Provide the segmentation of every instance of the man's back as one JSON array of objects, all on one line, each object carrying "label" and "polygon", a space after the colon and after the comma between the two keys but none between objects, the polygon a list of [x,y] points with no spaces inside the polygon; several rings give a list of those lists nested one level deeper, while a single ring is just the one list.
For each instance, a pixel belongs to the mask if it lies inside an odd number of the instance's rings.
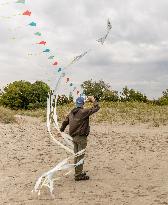
[{"label": "man's back", "polygon": [[87,136],[88,135],[90,131],[89,120],[89,116],[98,111],[100,108],[97,102],[95,101],[92,108],[88,109],[79,107],[78,108],[74,108],[69,114],[66,118],[64,122],[62,124],[61,131],[64,131],[66,126],[69,124],[69,132],[70,136],[83,135]]}]

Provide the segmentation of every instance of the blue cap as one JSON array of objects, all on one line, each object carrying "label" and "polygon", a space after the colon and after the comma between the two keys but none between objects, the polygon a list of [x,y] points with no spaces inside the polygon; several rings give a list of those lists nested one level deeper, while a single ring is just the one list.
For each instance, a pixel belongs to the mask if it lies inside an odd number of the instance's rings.
[{"label": "blue cap", "polygon": [[82,107],[84,104],[84,98],[82,97],[78,97],[76,100],[76,107]]}]

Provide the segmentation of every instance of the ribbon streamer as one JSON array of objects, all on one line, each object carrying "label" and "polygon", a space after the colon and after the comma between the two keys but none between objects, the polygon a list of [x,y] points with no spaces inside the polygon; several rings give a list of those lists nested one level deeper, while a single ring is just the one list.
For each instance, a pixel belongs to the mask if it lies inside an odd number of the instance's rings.
[{"label": "ribbon streamer", "polygon": [[[58,179],[58,178],[54,179],[54,175],[59,171],[69,169],[74,169],[74,167],[78,166],[84,162],[82,158],[77,164],[73,164],[69,163],[70,159],[81,155],[84,154],[85,150],[83,150],[75,154],[74,155],[73,146],[73,142],[71,136],[68,135],[64,133],[60,132],[58,120],[57,109],[58,93],[58,89],[62,79],[66,76],[65,75],[64,69],[77,62],[83,57],[88,54],[90,50],[90,49],[75,57],[74,58],[68,65],[63,68],[59,68],[57,72],[61,72],[55,87],[55,89],[48,94],[47,103],[47,129],[50,136],[55,143],[62,148],[69,154],[71,155],[71,156],[65,159],[58,164],[52,169],[50,171],[46,172],[39,177],[36,183],[32,192],[38,192],[39,196],[40,194],[40,190],[45,186],[49,188],[51,195],[53,195],[54,185],[54,181]],[[106,35],[96,41],[100,42],[103,45],[108,36],[110,31],[112,27],[110,22],[108,19],[107,26],[107,30]],[[57,131],[61,137],[61,140],[63,140],[63,143],[55,137],[53,133],[52,132],[52,127],[57,130]],[[75,87],[73,87],[73,92],[74,90],[78,96],[81,92]],[[71,80],[68,76],[66,79],[66,83],[67,83]],[[50,52],[50,49],[46,49],[42,52]],[[47,58],[52,60],[55,56],[51,56]],[[65,175],[69,174],[73,170],[69,170]],[[74,83],[69,83],[70,87],[72,87]]]},{"label": "ribbon streamer", "polygon": [[107,31],[105,35],[97,40],[97,41],[103,45],[107,38],[109,34],[111,29],[112,29],[112,26],[110,21],[108,18],[107,25]]}]

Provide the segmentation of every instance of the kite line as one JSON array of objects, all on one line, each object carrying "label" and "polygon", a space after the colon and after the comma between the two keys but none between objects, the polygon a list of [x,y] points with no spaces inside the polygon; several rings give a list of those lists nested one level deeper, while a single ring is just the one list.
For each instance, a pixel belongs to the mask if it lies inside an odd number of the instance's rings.
[{"label": "kite line", "polygon": [[[32,192],[37,192],[40,196],[40,192],[43,187],[48,187],[51,194],[53,196],[54,185],[54,181],[59,179],[58,177],[54,179],[54,175],[58,172],[62,170],[69,170],[64,174],[66,175],[70,174],[74,168],[78,166],[84,162],[82,158],[77,164],[71,163],[72,159],[79,156],[84,154],[85,150],[83,150],[75,154],[73,147],[73,141],[72,137],[67,134],[60,131],[58,120],[57,107],[58,97],[59,97],[58,93],[59,87],[63,78],[66,78],[66,83],[72,88],[73,94],[74,92],[78,95],[82,95],[75,85],[66,74],[66,69],[79,61],[90,52],[94,49],[88,49],[80,54],[74,57],[66,66],[58,67],[59,63],[55,58],[55,57],[51,52],[50,48],[45,48],[38,54],[47,54],[47,60],[53,61],[51,65],[56,67],[59,74],[59,77],[55,85],[54,91],[52,88],[48,94],[47,103],[47,130],[52,140],[59,146],[67,152],[71,156],[63,160],[50,170],[41,175],[37,180],[33,189]],[[112,27],[110,20],[108,18],[107,25],[105,34],[100,38],[96,40],[97,43],[104,44],[109,34]],[[30,17],[32,15],[32,11],[26,10],[21,13],[7,17],[2,18],[11,18],[17,15]],[[41,46],[46,46],[47,44],[46,40],[37,41],[34,45],[37,44]],[[33,27],[37,28],[37,22],[31,21],[27,26]],[[43,35],[39,30],[34,33],[35,36],[40,37]],[[25,0],[19,0],[14,2],[20,4],[25,4]],[[4,2],[0,7],[12,2]],[[58,133],[61,137],[61,140],[58,140],[57,137]],[[37,54],[28,53],[29,56],[34,55],[39,55]],[[56,130],[57,134],[52,131]]]}]

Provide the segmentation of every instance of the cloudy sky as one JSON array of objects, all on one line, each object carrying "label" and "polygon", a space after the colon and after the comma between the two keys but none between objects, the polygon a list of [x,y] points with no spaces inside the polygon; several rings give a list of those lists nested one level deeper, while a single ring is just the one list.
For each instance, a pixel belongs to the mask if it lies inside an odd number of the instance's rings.
[{"label": "cloudy sky", "polygon": [[[77,87],[85,80],[92,79],[97,80],[102,79],[111,85],[114,90],[120,91],[125,86],[136,89],[144,93],[151,98],[156,98],[161,96],[163,90],[168,88],[168,0],[70,0],[27,0],[25,5],[13,3],[16,1],[9,0],[10,4],[2,5],[8,0],[1,0],[0,11],[0,86],[1,88],[8,83],[17,80],[27,80],[33,82],[37,80],[43,80],[53,86],[58,78],[57,70],[51,66],[52,62],[48,60],[46,54],[41,54],[41,51],[46,48],[51,49],[51,53],[55,55],[61,67],[70,62],[73,57],[89,49],[93,49],[90,53],[84,57],[77,63],[66,70],[67,75]],[[106,30],[106,22],[108,18],[111,20],[113,28],[107,40],[103,46],[99,46],[96,40],[104,35]],[[31,17],[26,17],[19,15],[8,19],[3,17],[11,16],[22,12],[28,9],[33,12]],[[40,46],[35,44],[43,39],[47,42],[47,46]],[[27,25],[32,21],[37,22],[37,27],[33,28]],[[33,34],[37,31],[42,32],[42,37],[38,37]],[[65,82],[62,82],[62,88],[66,90]],[[33,53],[33,56],[29,56],[28,53]]]}]

